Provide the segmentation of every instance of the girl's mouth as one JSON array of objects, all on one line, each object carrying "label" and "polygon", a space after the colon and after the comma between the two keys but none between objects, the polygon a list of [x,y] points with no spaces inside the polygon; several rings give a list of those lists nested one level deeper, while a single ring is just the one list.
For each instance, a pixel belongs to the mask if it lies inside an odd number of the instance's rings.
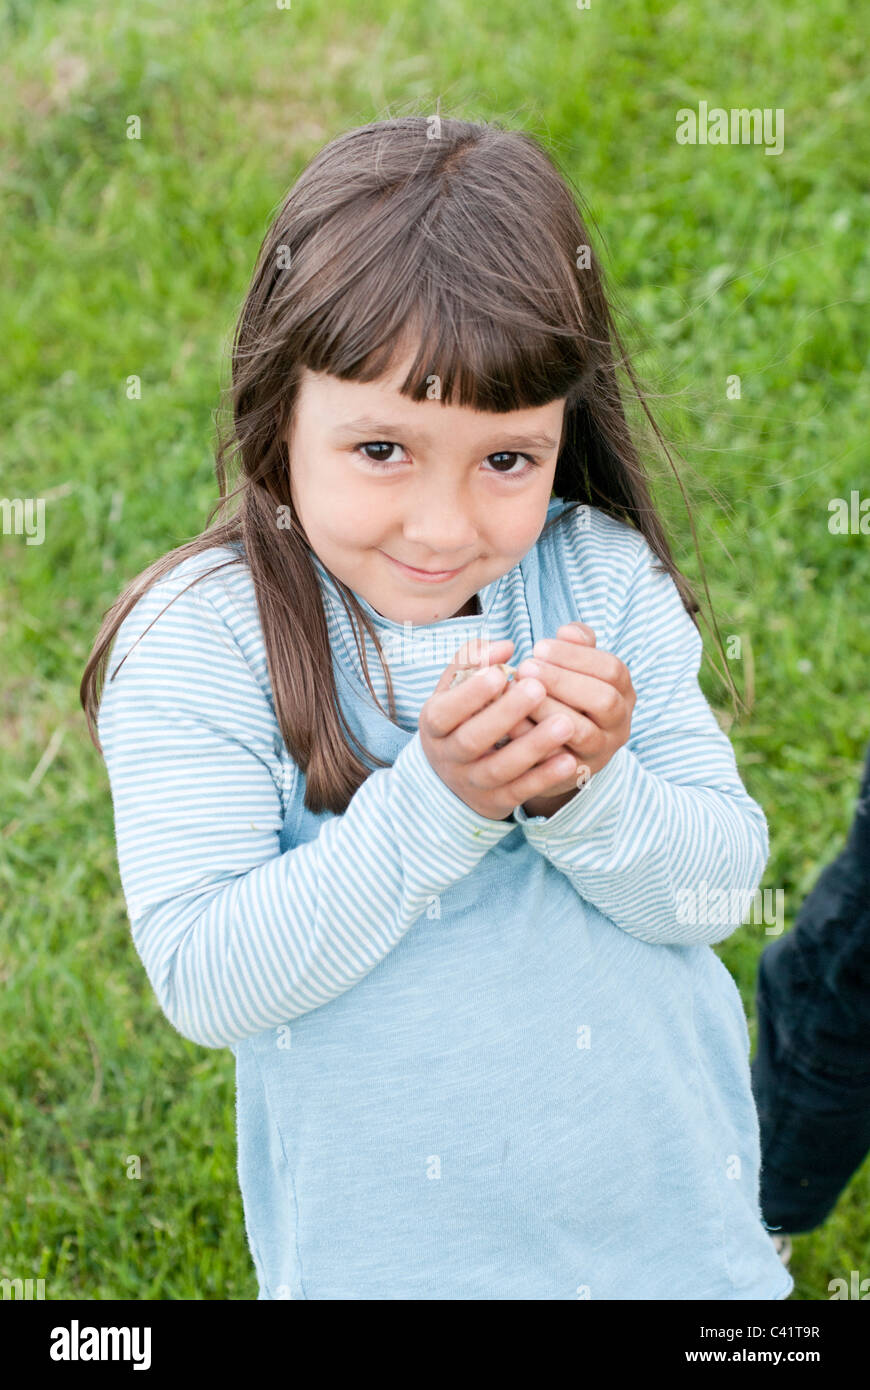
[{"label": "girl's mouth", "polygon": [[426,583],[438,583],[451,579],[460,573],[467,566],[462,566],[457,569],[444,571],[430,571],[418,569],[405,564],[388,555],[384,552],[379,552],[382,554],[410,578]]}]

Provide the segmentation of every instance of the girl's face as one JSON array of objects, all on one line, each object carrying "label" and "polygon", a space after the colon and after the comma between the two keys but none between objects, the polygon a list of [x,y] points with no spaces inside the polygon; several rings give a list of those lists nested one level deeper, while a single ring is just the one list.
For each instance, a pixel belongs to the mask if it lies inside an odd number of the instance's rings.
[{"label": "girl's face", "polygon": [[366,384],[304,369],[288,442],[291,465],[291,503],[317,556],[327,569],[384,617],[398,623],[425,624],[476,611],[474,595],[517,564],[534,545],[544,525],[554,479],[564,415],[565,398],[537,407],[503,413],[479,412],[433,399],[415,403],[397,391],[411,359],[390,376]]}]

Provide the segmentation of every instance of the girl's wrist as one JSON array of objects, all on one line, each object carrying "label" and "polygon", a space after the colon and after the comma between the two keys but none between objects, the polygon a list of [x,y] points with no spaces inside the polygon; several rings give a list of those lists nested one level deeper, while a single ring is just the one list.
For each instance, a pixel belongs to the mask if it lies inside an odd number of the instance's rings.
[{"label": "girl's wrist", "polygon": [[578,793],[576,788],[561,795],[553,797],[537,797],[523,804],[523,810],[527,816],[543,816],[548,818],[559,810]]}]

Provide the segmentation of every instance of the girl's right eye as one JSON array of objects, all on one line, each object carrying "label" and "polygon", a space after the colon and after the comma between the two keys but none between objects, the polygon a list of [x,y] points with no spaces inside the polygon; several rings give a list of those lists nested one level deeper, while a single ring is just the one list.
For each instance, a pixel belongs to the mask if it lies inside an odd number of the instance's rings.
[{"label": "girl's right eye", "polygon": [[[356,447],[360,451],[371,449],[390,451],[401,446],[385,441],[372,442],[362,443]],[[363,456],[376,467],[381,466],[387,466],[399,460],[391,460],[387,458],[373,458],[368,453]]]}]

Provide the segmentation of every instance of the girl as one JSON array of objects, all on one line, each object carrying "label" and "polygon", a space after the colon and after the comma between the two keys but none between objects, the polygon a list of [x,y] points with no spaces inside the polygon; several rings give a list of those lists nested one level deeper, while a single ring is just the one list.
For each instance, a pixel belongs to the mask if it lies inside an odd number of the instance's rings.
[{"label": "girl", "polygon": [[[109,766],[122,880],[135,943],[164,1012],[186,1038],[236,1054],[239,1176],[261,1299],[786,1299],[793,1286],[760,1219],[758,1121],[751,1097],[747,1024],[735,983],[710,947],[738,926],[768,858],[767,827],[696,679],[702,650],[694,599],[675,566],[626,422],[617,371],[625,360],[575,200],[550,158],[531,137],[495,126],[411,117],[374,123],[331,141],[302,173],[266,236],[233,344],[233,429],[218,447],[219,519],[146,571],[108,613],[83,679],[82,699]],[[225,454],[231,442],[241,461],[241,484],[227,496]],[[495,667],[512,658],[518,676],[491,669],[454,684],[460,665]],[[100,679],[112,649],[111,672],[97,715]]]}]

